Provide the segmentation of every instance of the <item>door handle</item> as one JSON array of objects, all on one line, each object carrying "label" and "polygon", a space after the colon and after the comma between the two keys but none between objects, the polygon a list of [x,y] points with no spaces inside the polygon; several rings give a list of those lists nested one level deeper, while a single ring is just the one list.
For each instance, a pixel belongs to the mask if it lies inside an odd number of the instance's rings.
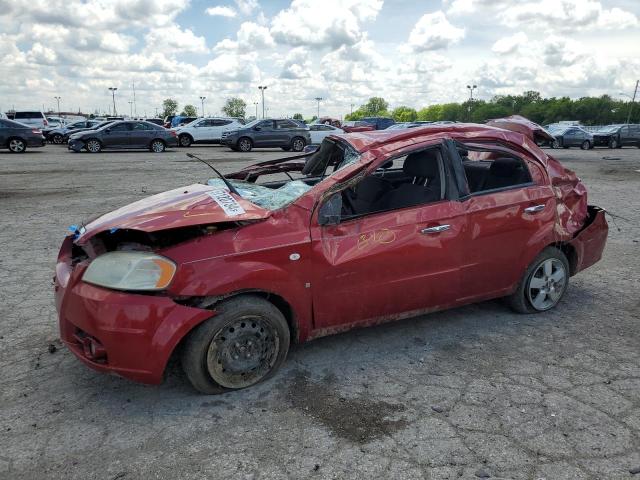
[{"label": "door handle", "polygon": [[539,204],[541,205],[537,205],[530,207],[525,208],[524,211],[531,214],[537,213],[545,209],[545,204]]},{"label": "door handle", "polygon": [[425,228],[421,230],[422,235],[423,234],[430,234],[439,233],[450,229],[450,225],[446,224],[447,225],[440,225],[432,227]]}]

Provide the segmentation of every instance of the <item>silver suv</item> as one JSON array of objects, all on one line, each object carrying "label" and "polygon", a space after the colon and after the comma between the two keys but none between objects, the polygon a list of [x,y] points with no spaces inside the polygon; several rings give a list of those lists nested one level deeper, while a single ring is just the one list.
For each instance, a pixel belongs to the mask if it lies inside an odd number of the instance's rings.
[{"label": "silver suv", "polygon": [[45,115],[40,111],[15,111],[13,115],[12,119],[17,122],[33,127],[41,129],[47,127],[49,123]]}]

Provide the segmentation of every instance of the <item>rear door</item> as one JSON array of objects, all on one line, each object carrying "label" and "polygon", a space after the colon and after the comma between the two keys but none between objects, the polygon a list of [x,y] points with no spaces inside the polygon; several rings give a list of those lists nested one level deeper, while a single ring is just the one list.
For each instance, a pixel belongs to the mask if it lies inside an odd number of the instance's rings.
[{"label": "rear door", "polygon": [[290,145],[294,135],[300,127],[294,122],[289,120],[276,120],[276,142],[274,146],[285,146]]},{"label": "rear door", "polygon": [[507,291],[518,282],[527,266],[550,241],[555,223],[555,198],[543,168],[532,158],[519,151],[494,142],[487,142],[482,144],[462,143],[458,144],[462,150],[468,150],[468,156],[464,163],[458,155],[458,161],[468,179],[485,169],[484,179],[472,178],[468,183],[470,192],[463,202],[467,220],[468,235],[461,275],[465,302],[497,296]]},{"label": "rear door", "polygon": [[131,122],[130,145],[131,148],[148,148],[152,140],[155,136],[155,129],[150,125],[146,123],[142,122]]}]

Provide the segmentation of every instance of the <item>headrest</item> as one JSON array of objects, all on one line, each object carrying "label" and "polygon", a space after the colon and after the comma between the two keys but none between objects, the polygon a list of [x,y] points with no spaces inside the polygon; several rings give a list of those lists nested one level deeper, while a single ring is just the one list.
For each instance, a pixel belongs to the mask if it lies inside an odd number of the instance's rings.
[{"label": "headrest", "polygon": [[499,177],[511,177],[515,175],[518,171],[522,169],[522,163],[520,160],[513,158],[497,158],[491,163],[490,170],[490,174]]},{"label": "headrest", "polygon": [[440,153],[436,150],[424,150],[426,151],[417,152],[409,154],[406,158],[403,166],[403,170],[408,176],[423,178],[436,178],[439,174],[439,167],[438,160],[440,157]]}]

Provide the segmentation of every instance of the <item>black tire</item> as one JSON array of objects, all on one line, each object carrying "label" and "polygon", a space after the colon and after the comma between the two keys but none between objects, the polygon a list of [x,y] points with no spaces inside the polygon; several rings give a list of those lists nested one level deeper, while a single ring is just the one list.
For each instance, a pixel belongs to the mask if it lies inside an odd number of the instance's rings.
[{"label": "black tire", "polygon": [[98,153],[102,150],[102,146],[100,141],[94,138],[90,139],[85,142],[85,149],[90,153]]},{"label": "black tire", "polygon": [[190,135],[186,134],[183,134],[179,136],[179,145],[182,147],[189,147],[193,144],[193,139]]},{"label": "black tire", "polygon": [[612,137],[609,141],[608,146],[610,149],[614,149],[619,148],[619,143],[617,139],[613,138]]},{"label": "black tire", "polygon": [[244,152],[249,152],[253,149],[253,144],[252,140],[248,137],[241,137],[238,141],[237,146],[238,150]]},{"label": "black tire", "polygon": [[287,152],[291,150],[291,147],[289,146],[284,146],[286,147],[282,147],[280,148],[284,151],[288,151]]},{"label": "black tire", "polygon": [[306,142],[304,138],[300,137],[294,137],[291,142],[291,149],[295,152],[299,152],[303,151],[305,146],[306,146]]},{"label": "black tire", "polygon": [[[517,312],[522,313],[539,313],[553,308],[559,303],[567,288],[569,282],[570,270],[568,261],[563,252],[554,247],[546,247],[534,260],[526,270],[514,293],[506,298],[508,305]],[[560,264],[564,270],[564,277],[562,285],[551,285],[551,291],[545,294],[551,299],[551,294],[557,296],[550,305],[545,305],[541,308],[535,305],[531,298],[532,292],[545,293],[542,290],[549,287],[546,285],[541,289],[537,289],[532,285],[532,281],[546,283],[544,277],[537,277],[540,268],[544,268],[545,263],[551,260],[559,268],[551,274],[556,274],[559,270]]]},{"label": "black tire", "polygon": [[558,139],[554,139],[554,140],[551,144],[551,148],[553,149],[557,149],[561,148],[561,144],[559,140]]},{"label": "black tire", "polygon": [[149,150],[152,152],[157,153],[161,153],[165,151],[166,147],[166,145],[164,141],[160,139],[153,139],[149,146]]},{"label": "black tire", "polygon": [[64,140],[64,138],[62,134],[56,133],[51,138],[51,142],[55,144],[62,144]]},{"label": "black tire", "polygon": [[591,142],[587,140],[583,141],[580,148],[583,150],[587,150],[591,148]]},{"label": "black tire", "polygon": [[280,310],[267,300],[253,295],[242,295],[228,300],[215,307],[217,314],[199,325],[187,335],[182,351],[181,361],[184,372],[195,389],[205,394],[218,394],[251,386],[263,381],[272,376],[285,361],[290,342],[290,333],[287,322]]},{"label": "black tire", "polygon": [[17,154],[26,152],[27,145],[25,141],[21,138],[17,137],[11,137],[7,142],[7,146],[11,154],[12,152]]}]

